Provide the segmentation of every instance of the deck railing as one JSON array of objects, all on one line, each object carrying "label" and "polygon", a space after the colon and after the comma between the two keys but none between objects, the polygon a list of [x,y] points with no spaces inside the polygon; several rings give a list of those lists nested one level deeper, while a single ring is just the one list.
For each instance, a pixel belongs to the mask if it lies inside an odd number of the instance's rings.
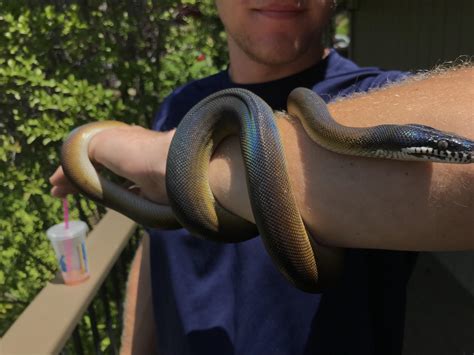
[{"label": "deck railing", "polygon": [[66,286],[60,276],[53,280],[41,291],[10,328],[0,341],[0,354],[80,354],[101,353],[114,354],[118,352],[120,340],[123,296],[128,266],[139,240],[136,223],[113,211],[108,211],[105,215],[89,234],[86,241],[91,276],[87,281],[75,286]]},{"label": "deck railing", "polygon": [[[113,211],[109,211],[93,229],[86,240],[91,273],[89,280],[76,286],[65,286],[60,277],[48,283],[12,326],[0,341],[0,355],[33,354],[115,354],[119,353],[124,293],[129,263],[132,259],[140,237],[134,222]],[[472,300],[474,296],[474,255],[471,251],[461,253],[422,253],[408,290],[407,330],[405,344],[406,353],[429,353],[418,349],[429,349],[429,340],[433,333],[449,337],[449,343],[443,349],[455,349],[453,344],[470,354],[474,349],[472,339],[473,321]],[[441,339],[441,343],[435,342],[437,349],[447,341]]]}]

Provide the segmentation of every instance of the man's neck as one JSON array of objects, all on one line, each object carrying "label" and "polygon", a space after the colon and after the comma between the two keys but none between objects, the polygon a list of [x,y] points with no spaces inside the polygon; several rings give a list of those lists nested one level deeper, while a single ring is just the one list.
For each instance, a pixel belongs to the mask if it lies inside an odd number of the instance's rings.
[{"label": "man's neck", "polygon": [[229,55],[230,59],[229,74],[233,82],[239,84],[251,84],[267,82],[287,77],[302,71],[316,64],[323,59],[329,54],[329,50],[322,47],[314,48],[305,55],[292,62],[279,65],[270,65],[263,63],[257,61],[238,50],[233,50],[232,46],[229,46]]}]

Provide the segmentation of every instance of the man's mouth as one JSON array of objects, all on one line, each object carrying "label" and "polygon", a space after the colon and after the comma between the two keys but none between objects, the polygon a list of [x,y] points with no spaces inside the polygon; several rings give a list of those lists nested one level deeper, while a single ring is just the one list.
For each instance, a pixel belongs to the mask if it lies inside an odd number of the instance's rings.
[{"label": "man's mouth", "polygon": [[269,18],[280,19],[290,19],[300,15],[306,10],[302,6],[298,5],[300,3],[292,4],[283,4],[276,2],[278,3],[272,3],[264,6],[260,8],[254,9],[257,13],[261,15]]}]

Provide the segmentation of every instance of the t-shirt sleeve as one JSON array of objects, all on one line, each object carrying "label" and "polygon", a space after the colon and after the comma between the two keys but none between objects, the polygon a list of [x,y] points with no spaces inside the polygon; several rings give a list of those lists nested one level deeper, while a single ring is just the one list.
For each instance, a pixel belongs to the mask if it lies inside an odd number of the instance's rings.
[{"label": "t-shirt sleeve", "polygon": [[393,83],[398,82],[411,75],[410,73],[406,72],[391,70],[384,70],[377,67],[360,67],[350,60],[342,57],[333,51],[329,56],[327,60],[327,67],[321,79],[313,86],[313,90],[319,94],[327,103],[339,97],[348,96],[355,93],[362,92],[367,92]]},{"label": "t-shirt sleeve", "polygon": [[368,92],[403,80],[410,76],[410,73],[398,71],[384,71],[377,69],[365,68],[349,75],[342,75],[335,80],[328,80],[319,88],[321,91],[320,95],[328,102],[340,97],[349,96],[355,93]]},{"label": "t-shirt sleeve", "polygon": [[394,83],[399,82],[403,80],[409,76],[409,73],[405,72],[395,71],[382,71],[377,75],[371,75],[367,77],[361,76],[351,89],[349,86],[348,90],[354,90],[354,92],[364,92],[379,88]]},{"label": "t-shirt sleeve", "polygon": [[[154,118],[151,127],[153,130],[162,131],[170,130],[176,127],[181,120],[194,105],[207,96],[217,90],[213,90],[212,83],[206,86],[198,81],[194,81],[175,89],[169,96],[167,96],[160,106],[158,111]],[[204,89],[201,87],[204,85]]]},{"label": "t-shirt sleeve", "polygon": [[170,109],[172,102],[174,94],[175,93],[173,93],[168,96],[165,99],[160,106],[153,120],[151,127],[151,129],[158,131],[163,131],[167,130],[166,125],[167,119],[169,115]]}]

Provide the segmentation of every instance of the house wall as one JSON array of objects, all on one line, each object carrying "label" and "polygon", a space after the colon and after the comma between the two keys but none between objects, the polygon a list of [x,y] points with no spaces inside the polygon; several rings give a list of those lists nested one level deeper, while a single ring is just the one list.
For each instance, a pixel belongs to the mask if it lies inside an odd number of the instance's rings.
[{"label": "house wall", "polygon": [[351,0],[349,4],[352,17],[352,39],[351,58],[360,65],[369,66],[377,66],[388,69],[401,69],[406,70],[429,69],[449,61],[453,61],[463,55],[465,59],[474,55],[474,0],[392,0],[388,1],[378,0]]}]

